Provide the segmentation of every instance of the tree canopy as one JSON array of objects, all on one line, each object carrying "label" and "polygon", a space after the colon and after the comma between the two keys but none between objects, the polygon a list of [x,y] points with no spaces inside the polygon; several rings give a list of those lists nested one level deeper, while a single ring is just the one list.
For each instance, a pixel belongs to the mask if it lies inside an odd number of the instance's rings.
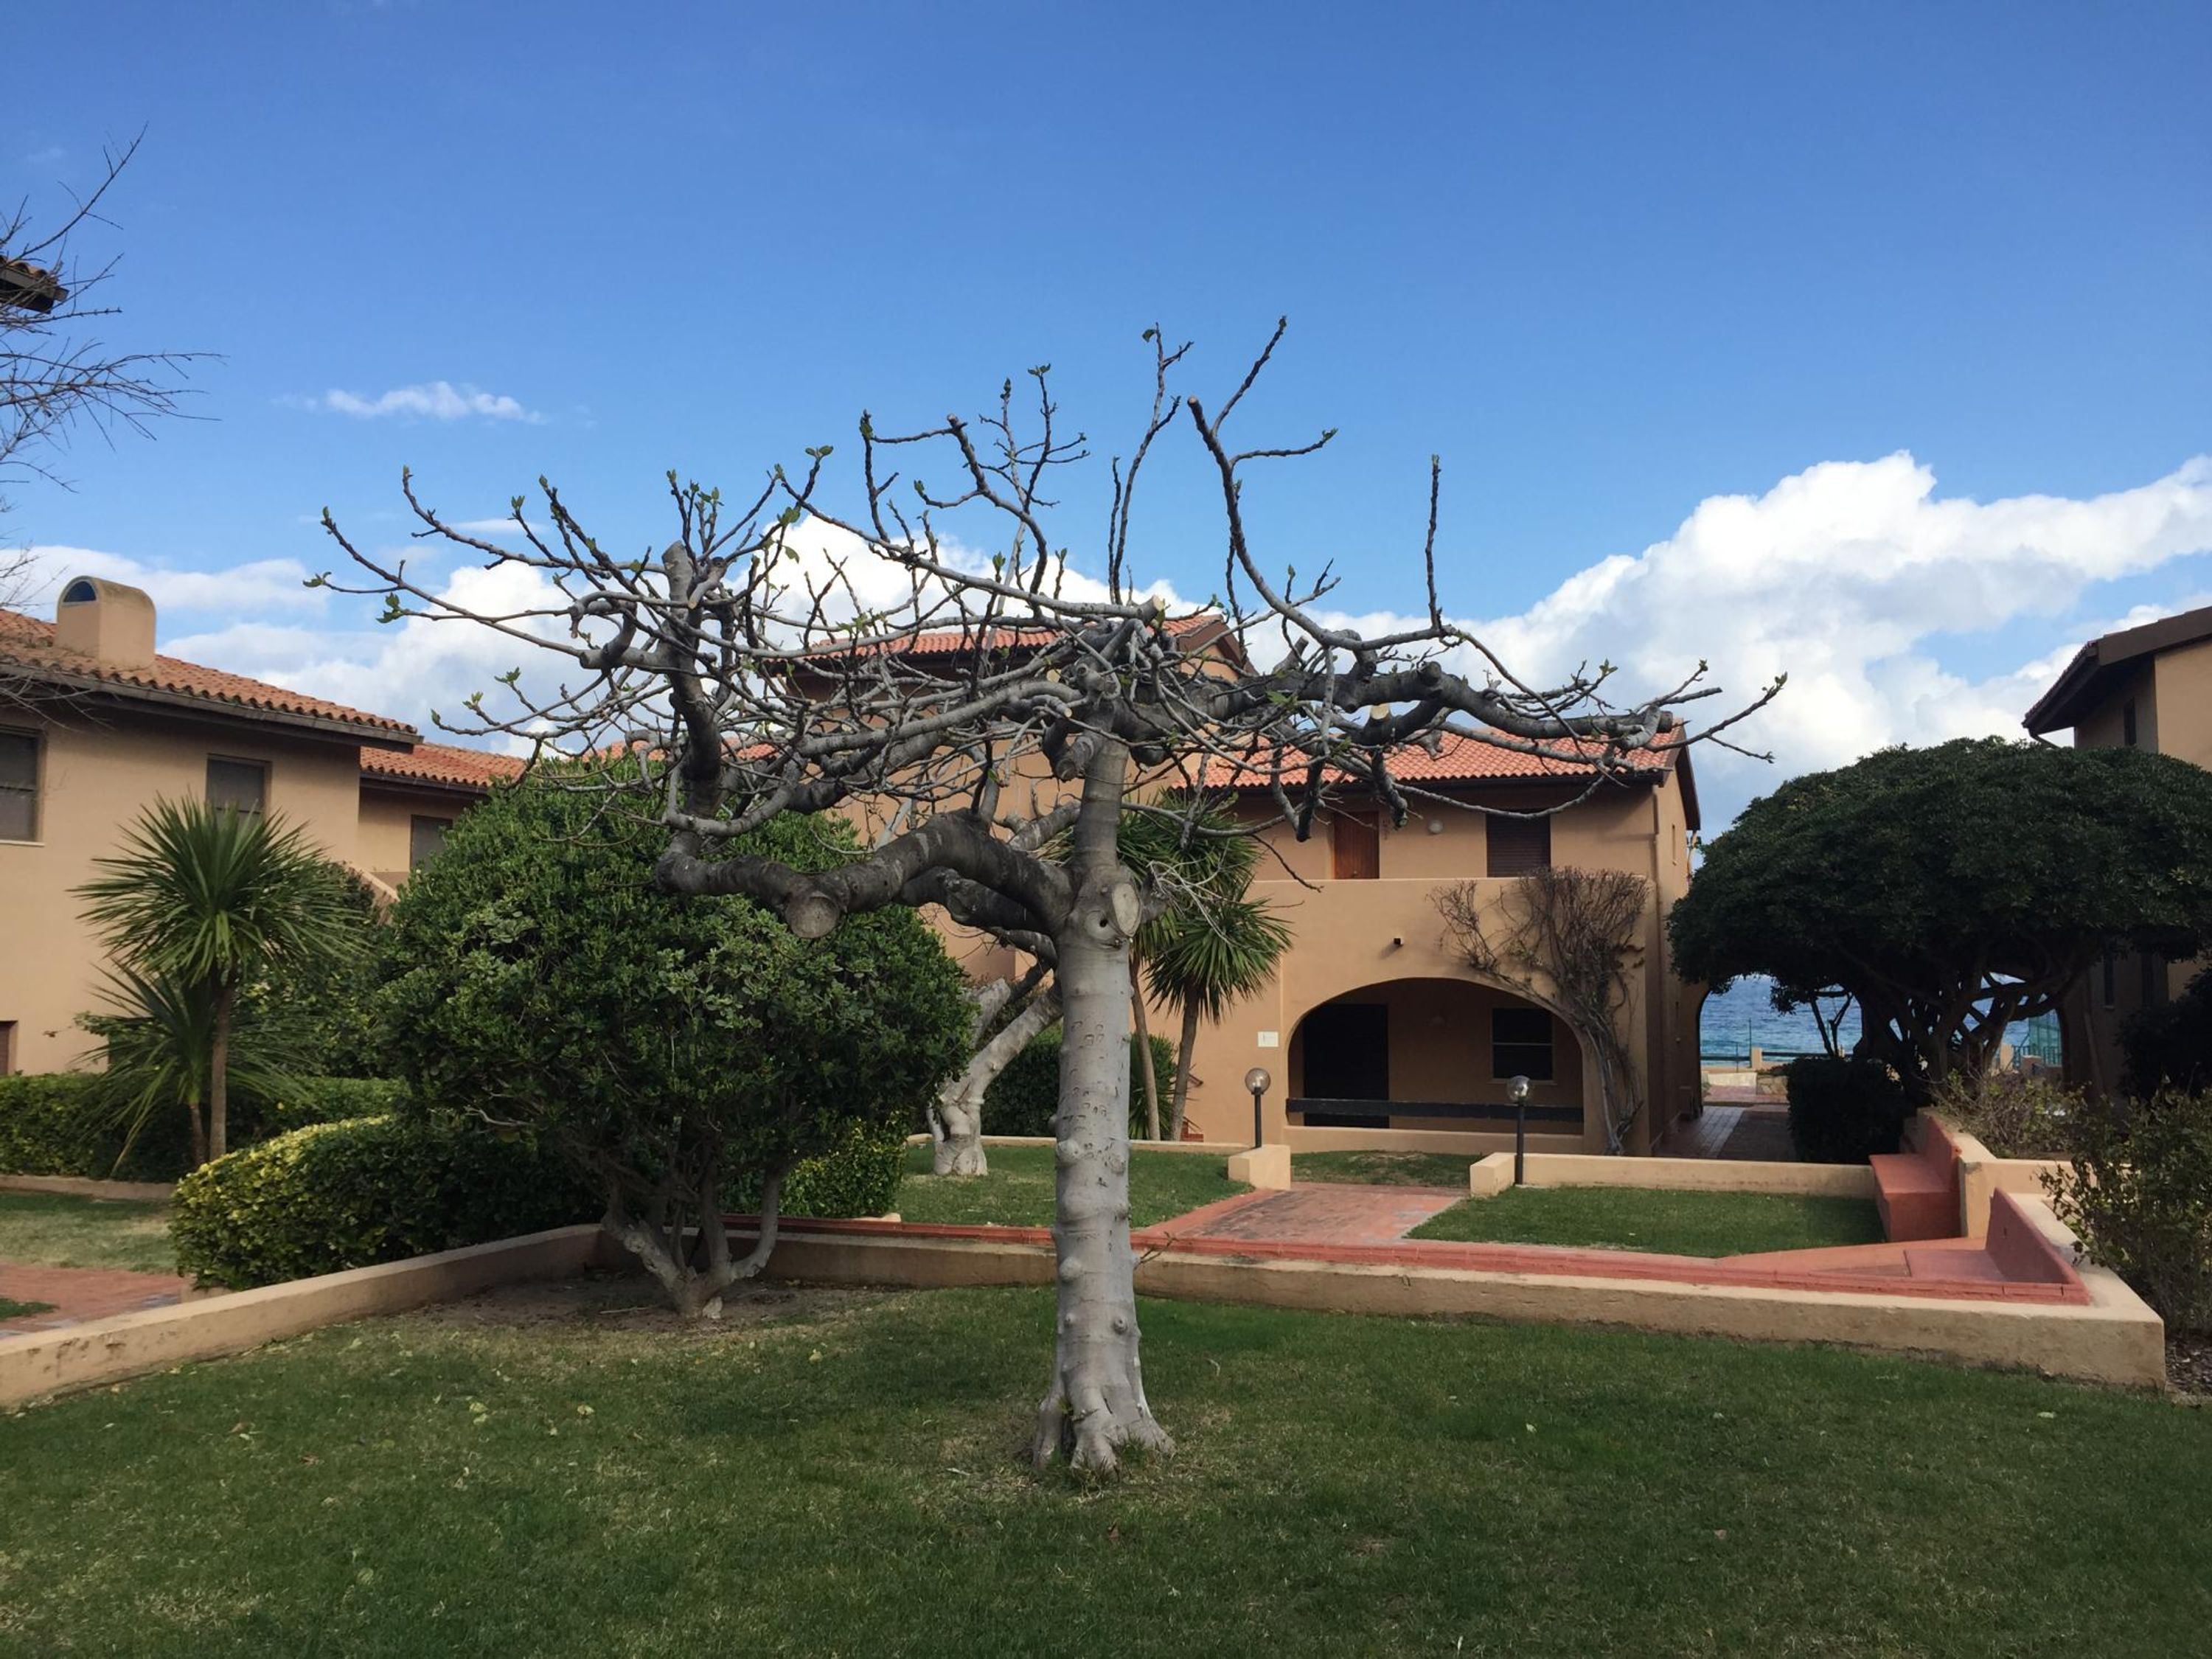
[{"label": "tree canopy", "polygon": [[1850,766],[1796,778],[1750,805],[1732,828],[1712,842],[1689,892],[1668,917],[1677,970],[1717,990],[1745,974],[1771,976],[1778,1003],[1849,994],[1862,1009],[1859,1051],[1891,1063],[1917,1097],[1955,1068],[1984,1069],[2008,1023],[2053,1009],[2070,985],[2109,949],[2189,956],[2212,939],[2212,773],[2172,757],[2127,748],[2075,748],[1984,738],[1879,751]]},{"label": "tree canopy", "polygon": [[[713,1313],[723,1290],[766,1261],[783,1176],[796,1163],[840,1146],[856,1127],[896,1133],[963,1056],[968,1015],[958,972],[928,927],[908,908],[867,912],[820,941],[802,940],[750,899],[671,896],[652,884],[663,832],[565,784],[556,769],[495,793],[455,824],[439,855],[416,872],[394,908],[380,1010],[389,1048],[420,1099],[473,1113],[493,1127],[542,1136],[607,1199],[610,1224],[686,1314]],[[780,818],[735,844],[733,851],[811,872],[832,870],[861,855],[847,826],[836,819]],[[731,1261],[720,1219],[726,1198],[759,1184],[762,1243],[748,1261]],[[694,1262],[683,1230],[698,1227],[705,1263]]]}]

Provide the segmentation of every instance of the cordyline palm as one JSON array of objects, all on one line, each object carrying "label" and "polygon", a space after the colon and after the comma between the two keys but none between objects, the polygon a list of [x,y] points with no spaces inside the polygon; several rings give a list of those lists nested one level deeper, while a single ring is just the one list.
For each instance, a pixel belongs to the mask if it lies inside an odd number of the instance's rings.
[{"label": "cordyline palm", "polygon": [[1246,896],[1261,853],[1258,843],[1224,813],[1209,809],[1186,821],[1174,796],[1156,804],[1179,811],[1176,818],[1135,813],[1124,819],[1121,846],[1123,862],[1164,882],[1171,896],[1169,908],[1141,929],[1133,942],[1133,964],[1139,963],[1152,997],[1181,1010],[1181,1032],[1166,1134],[1172,1140],[1181,1137],[1200,1018],[1218,1021],[1232,1005],[1265,987],[1292,939],[1291,929],[1265,902]]},{"label": "cordyline palm", "polygon": [[167,980],[186,1007],[199,1007],[206,1022],[206,1121],[191,1108],[194,1157],[220,1158],[227,1151],[227,1115],[231,1039],[240,989],[262,977],[330,961],[354,947],[356,934],[336,871],[298,832],[274,817],[194,802],[158,802],[141,818],[119,855],[94,861],[104,874],[76,890],[89,902],[84,913],[119,957],[149,981]]}]

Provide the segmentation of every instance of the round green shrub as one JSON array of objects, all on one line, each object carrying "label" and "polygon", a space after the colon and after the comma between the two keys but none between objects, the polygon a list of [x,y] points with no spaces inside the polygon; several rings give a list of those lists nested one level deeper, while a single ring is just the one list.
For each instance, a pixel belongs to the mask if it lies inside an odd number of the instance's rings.
[{"label": "round green shrub", "polygon": [[172,1226],[180,1271],[206,1282],[240,1289],[371,1265],[597,1218],[599,1205],[562,1168],[527,1141],[504,1139],[455,1119],[386,1115],[311,1125],[214,1161],[187,1176],[178,1187]]},{"label": "round green shrub", "polygon": [[1798,1158],[1807,1163],[1859,1164],[1875,1155],[1898,1151],[1904,1125],[1912,1109],[1905,1090],[1883,1063],[1874,1059],[1808,1056],[1793,1060],[1786,1068],[1790,1131]]},{"label": "round green shrub", "polygon": [[[156,1111],[126,1150],[126,1130],[98,1097],[97,1076],[90,1072],[0,1075],[0,1172],[154,1182],[174,1180],[189,1169],[186,1117],[181,1106]],[[389,1080],[307,1077],[272,1100],[234,1097],[230,1122],[231,1139],[241,1147],[305,1125],[395,1111],[404,1102],[404,1085]]]},{"label": "round green shrub", "polygon": [[[1056,1025],[1035,1037],[1009,1062],[985,1094],[982,1118],[985,1133],[995,1135],[1053,1136],[1059,1096],[1061,1030]],[[1137,1036],[1130,1037],[1129,1122],[1132,1137],[1141,1136],[1146,1127],[1146,1109]],[[1174,1047],[1164,1038],[1156,1036],[1150,1040],[1158,1095],[1164,1115],[1172,1093],[1175,1064]]]},{"label": "round green shrub", "polygon": [[[902,1125],[854,1124],[838,1144],[822,1155],[799,1162],[787,1176],[781,1196],[781,1211],[785,1215],[820,1218],[875,1217],[892,1211],[904,1172],[906,1140]],[[734,1213],[757,1213],[762,1184],[757,1172],[733,1184],[726,1200]]]}]

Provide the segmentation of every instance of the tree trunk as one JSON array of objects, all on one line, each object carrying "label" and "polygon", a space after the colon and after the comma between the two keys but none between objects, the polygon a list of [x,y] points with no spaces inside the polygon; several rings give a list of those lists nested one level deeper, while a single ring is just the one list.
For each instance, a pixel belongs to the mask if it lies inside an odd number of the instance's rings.
[{"label": "tree trunk", "polygon": [[1142,1384],[1128,1216],[1127,1042],[1130,1024],[1127,949],[1141,908],[1135,885],[1115,859],[1115,842],[1127,757],[1120,744],[1101,740],[1086,764],[1082,810],[1075,826],[1072,868],[1078,896],[1056,942],[1063,1026],[1056,1153],[1057,1312],[1053,1381],[1041,1405],[1033,1454],[1041,1466],[1060,1453],[1079,1471],[1110,1472],[1126,1447],[1170,1452],[1173,1443],[1151,1414]]},{"label": "tree trunk", "polygon": [[1015,1018],[975,1051],[963,1072],[944,1086],[935,1103],[933,1168],[937,1176],[980,1176],[988,1172],[983,1141],[982,1104],[988,1088],[1030,1041],[1059,1018],[1060,1006],[1056,987],[1044,987]]},{"label": "tree trunk", "polygon": [[[680,1212],[656,1205],[669,1218],[665,1228],[653,1220],[633,1220],[626,1215],[617,1196],[602,1225],[635,1255],[685,1322],[720,1318],[724,1293],[731,1285],[757,1274],[764,1267],[775,1245],[783,1171],[779,1170],[763,1183],[758,1238],[754,1249],[741,1261],[732,1261],[720,1212],[718,1182],[709,1181],[700,1205],[697,1239],[687,1242]],[[704,1266],[695,1266],[691,1257],[703,1250]]]},{"label": "tree trunk", "polygon": [[1195,999],[1184,1002],[1171,1102],[1170,1138],[1179,1142],[1183,1135],[1188,1091],[1191,1081],[1194,1054],[1200,1021],[1200,1009]]},{"label": "tree trunk", "polygon": [[207,1163],[207,1127],[202,1105],[198,1100],[188,1100],[185,1103],[188,1122],[190,1152],[192,1167],[196,1169]]},{"label": "tree trunk", "polygon": [[1161,1116],[1156,1068],[1152,1061],[1147,1010],[1136,957],[1133,951],[1128,956],[1132,1005],[1139,1072],[1144,1088],[1146,1108],[1146,1139],[1156,1141],[1161,1138]]},{"label": "tree trunk", "polygon": [[208,1162],[222,1158],[227,1152],[228,1056],[233,1016],[234,990],[228,985],[220,985],[214,998],[212,1038],[210,1047],[208,1133],[206,1152]]}]

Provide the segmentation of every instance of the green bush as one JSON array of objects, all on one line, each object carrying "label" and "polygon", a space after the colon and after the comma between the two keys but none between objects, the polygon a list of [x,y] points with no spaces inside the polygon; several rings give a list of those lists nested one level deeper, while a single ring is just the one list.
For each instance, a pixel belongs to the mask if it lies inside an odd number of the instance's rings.
[{"label": "green bush", "polygon": [[1996,1073],[1978,1079],[1952,1079],[1936,1091],[1930,1104],[1948,1124],[1978,1139],[1997,1157],[2010,1158],[2048,1158],[2065,1157],[2074,1148],[2073,1126],[2081,1105],[2078,1094],[2048,1079]]},{"label": "green bush", "polygon": [[[779,1207],[785,1215],[824,1218],[872,1217],[893,1211],[899,1185],[904,1173],[905,1133],[902,1124],[888,1125],[854,1124],[840,1144],[824,1155],[799,1161],[786,1177]],[[732,1184],[726,1199],[733,1213],[757,1213],[761,1192],[760,1176],[756,1172]]]},{"label": "green bush", "polygon": [[215,1161],[186,1176],[179,1185],[172,1225],[180,1271],[209,1283],[245,1288],[367,1266],[597,1218],[601,1204],[528,1141],[501,1139],[478,1126],[452,1119],[385,1115],[312,1125]]},{"label": "green bush", "polygon": [[2197,974],[2180,996],[2167,1004],[2140,1010],[2124,1024],[2121,1033],[2124,1086],[2130,1096],[2149,1096],[2163,1086],[2185,1091],[2212,1090],[2212,968]]},{"label": "green bush", "polygon": [[2080,1237],[2090,1258],[2118,1272],[2175,1331],[2212,1334],[2212,1091],[2161,1091],[2136,1102],[2085,1100],[2074,1121],[2075,1152],[2069,1167],[2047,1180],[2057,1215]]},{"label": "green bush", "polygon": [[[0,1172],[143,1181],[173,1181],[189,1168],[187,1124],[183,1108],[156,1111],[125,1152],[126,1128],[97,1100],[97,1077],[89,1072],[0,1075]],[[277,1100],[235,1099],[231,1129],[233,1140],[242,1146],[305,1125],[392,1111],[404,1100],[404,1086],[392,1081],[305,1077]]]},{"label": "green bush", "polygon": [[1897,1152],[1911,1107],[1904,1089],[1882,1062],[1871,1059],[1808,1056],[1792,1060],[1785,1069],[1790,1135],[1799,1160],[1809,1163],[1859,1164],[1876,1154]]},{"label": "green bush", "polygon": [[[985,1094],[982,1118],[984,1132],[988,1134],[1052,1136],[1058,1103],[1061,1030],[1056,1026],[1035,1037],[1007,1065]],[[1159,1096],[1164,1115],[1172,1092],[1175,1065],[1174,1048],[1166,1039],[1155,1036],[1150,1041]],[[1130,1037],[1130,1133],[1140,1137],[1146,1127],[1146,1107],[1136,1036]]]}]

